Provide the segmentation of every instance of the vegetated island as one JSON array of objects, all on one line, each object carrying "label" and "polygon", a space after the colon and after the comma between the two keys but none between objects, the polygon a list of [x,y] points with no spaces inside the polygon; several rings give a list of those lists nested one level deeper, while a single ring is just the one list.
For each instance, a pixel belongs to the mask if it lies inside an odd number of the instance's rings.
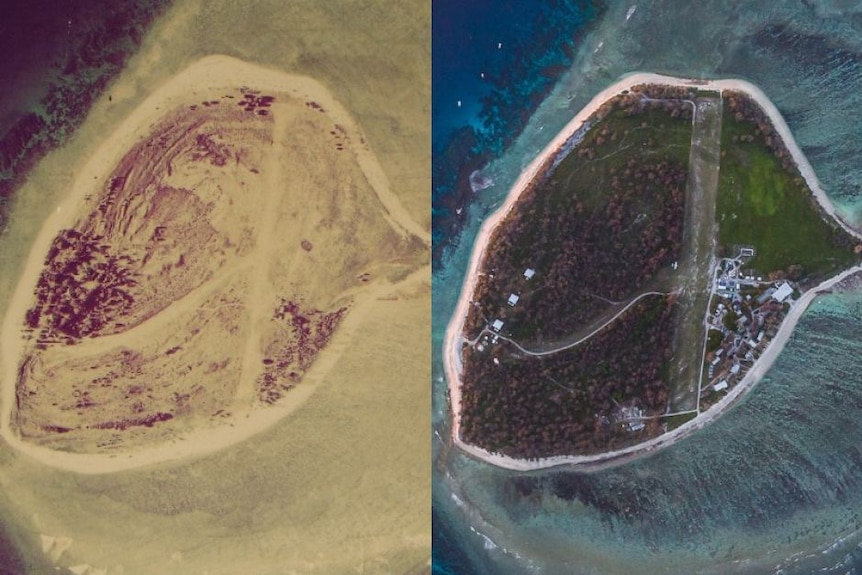
[{"label": "vegetated island", "polygon": [[2,338],[3,410],[0,430],[7,442],[49,464],[81,472],[111,471],[211,451],[262,430],[297,406],[313,389],[305,380],[320,381],[355,332],[355,313],[423,278],[409,272],[426,266],[428,234],[406,216],[357,126],[321,85],[307,78],[267,70],[222,56],[210,56],[193,64],[148,98],[88,160],[64,203],[56,208],[37,238],[5,318]]},{"label": "vegetated island", "polygon": [[457,308],[447,331],[444,349],[455,443],[473,455],[509,469],[535,469],[564,464],[597,464],[665,445],[710,421],[759,380],[775,359],[805,308],[816,294],[862,269],[862,237],[840,220],[774,105],[755,86],[739,80],[701,81],[635,73],[605,90],[577,115],[520,177],[503,205],[481,228]]}]

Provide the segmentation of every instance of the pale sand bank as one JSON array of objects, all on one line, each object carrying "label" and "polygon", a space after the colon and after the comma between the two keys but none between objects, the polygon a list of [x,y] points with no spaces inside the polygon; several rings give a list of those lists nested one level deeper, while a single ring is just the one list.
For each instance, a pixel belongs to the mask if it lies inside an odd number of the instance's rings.
[{"label": "pale sand bank", "polygon": [[462,441],[460,435],[460,387],[462,334],[470,300],[475,289],[482,256],[494,229],[506,216],[542,167],[579,128],[609,99],[639,84],[654,84],[691,87],[717,91],[737,91],[749,95],[766,112],[788,149],[815,197],[826,213],[838,222],[845,231],[862,240],[862,235],[841,220],[777,108],[759,88],[745,81],[736,79],[710,80],[684,79],[649,73],[635,73],[624,77],[595,96],[557,135],[522,173],[510,190],[502,206],[484,221],[477,235],[469,265],[456,307],[448,326],[444,341],[444,364],[448,387],[452,417],[452,437],[455,444],[470,455],[503,468],[527,471],[567,465],[596,465],[642,454],[670,445],[712,421],[754,386],[772,365],[804,312],[818,292],[828,288],[845,277],[860,270],[862,266],[849,269],[806,292],[791,310],[773,341],[739,384],[724,398],[708,411],[667,434],[628,448],[595,455],[565,456],[528,460],[515,458],[493,453]]},{"label": "pale sand bank", "polygon": [[410,217],[390,188],[386,176],[347,111],[339,105],[322,85],[309,78],[271,70],[222,56],[210,56],[196,62],[161,86],[135,110],[89,159],[77,176],[68,195],[43,225],[34,243],[5,318],[0,343],[0,360],[2,364],[2,413],[0,417],[0,435],[14,448],[47,465],[81,473],[103,473],[207,454],[244,440],[271,426],[301,405],[312,393],[350,343],[351,337],[369,311],[380,305],[377,300],[399,290],[409,289],[426,281],[429,271],[426,267],[393,284],[384,283],[358,295],[353,309],[300,385],[278,404],[226,419],[225,424],[218,427],[191,431],[165,445],[112,454],[73,454],[35,446],[22,441],[13,431],[10,420],[15,401],[17,362],[23,347],[21,328],[48,249],[59,230],[70,226],[75,215],[81,213],[87,193],[106,179],[125,153],[146,136],[165,111],[189,101],[196,93],[221,88],[235,89],[242,86],[283,92],[320,104],[334,123],[345,127],[348,132],[360,135],[361,145],[350,148],[367,181],[384,207],[383,218],[403,237],[414,236],[427,245],[430,240],[429,233]]}]

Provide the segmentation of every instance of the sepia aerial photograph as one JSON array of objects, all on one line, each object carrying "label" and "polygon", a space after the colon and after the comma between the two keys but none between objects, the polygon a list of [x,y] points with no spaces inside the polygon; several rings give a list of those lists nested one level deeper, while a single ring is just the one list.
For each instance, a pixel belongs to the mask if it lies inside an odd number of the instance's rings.
[{"label": "sepia aerial photograph", "polygon": [[430,394],[431,217],[430,212],[430,3],[419,1],[317,1],[74,0],[5,6],[0,31],[5,57],[0,72],[0,218],[0,573],[73,575],[425,573],[431,571]]}]

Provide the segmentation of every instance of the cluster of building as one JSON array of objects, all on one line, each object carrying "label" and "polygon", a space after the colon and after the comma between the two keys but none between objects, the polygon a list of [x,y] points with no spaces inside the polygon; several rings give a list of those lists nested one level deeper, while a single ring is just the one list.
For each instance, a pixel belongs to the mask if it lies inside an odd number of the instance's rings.
[{"label": "cluster of building", "polygon": [[[478,351],[484,351],[486,347],[495,344],[499,341],[500,334],[505,325],[504,321],[498,318],[494,318],[483,331],[478,340],[475,346]],[[511,293],[507,299],[507,305],[514,308],[518,303],[520,299],[520,295],[516,293]],[[533,268],[526,268],[523,273],[524,279],[528,281],[534,277],[536,272]]]},{"label": "cluster of building", "polygon": [[622,424],[623,428],[631,432],[637,432],[642,430],[646,427],[644,420],[646,415],[645,410],[635,406],[618,407],[614,415],[615,422]]},{"label": "cluster of building", "polygon": [[[710,351],[705,358],[707,385],[702,386],[702,390],[726,391],[740,381],[760,355],[776,332],[784,316],[787,304],[792,305],[796,286],[788,281],[765,281],[753,272],[742,270],[743,265],[756,254],[754,248],[744,246],[736,258],[724,258],[720,261],[712,291],[710,313],[707,318],[707,329],[721,333],[719,346]],[[712,307],[714,299],[718,303]]]}]

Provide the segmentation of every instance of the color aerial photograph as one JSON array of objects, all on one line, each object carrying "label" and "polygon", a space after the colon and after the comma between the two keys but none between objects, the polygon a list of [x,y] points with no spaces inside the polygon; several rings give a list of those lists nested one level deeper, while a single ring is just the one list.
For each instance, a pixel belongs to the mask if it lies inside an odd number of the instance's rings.
[{"label": "color aerial photograph", "polygon": [[430,393],[431,219],[430,210],[431,7],[426,1],[327,1],[75,0],[5,5],[0,25],[4,59],[0,68],[0,224],[0,574],[40,575],[428,573],[431,568]]},{"label": "color aerial photograph", "polygon": [[831,0],[781,2],[546,0],[527,3],[510,0],[436,0],[432,10],[432,179],[433,573],[441,575],[856,574],[862,570],[862,269],[862,3]]}]

